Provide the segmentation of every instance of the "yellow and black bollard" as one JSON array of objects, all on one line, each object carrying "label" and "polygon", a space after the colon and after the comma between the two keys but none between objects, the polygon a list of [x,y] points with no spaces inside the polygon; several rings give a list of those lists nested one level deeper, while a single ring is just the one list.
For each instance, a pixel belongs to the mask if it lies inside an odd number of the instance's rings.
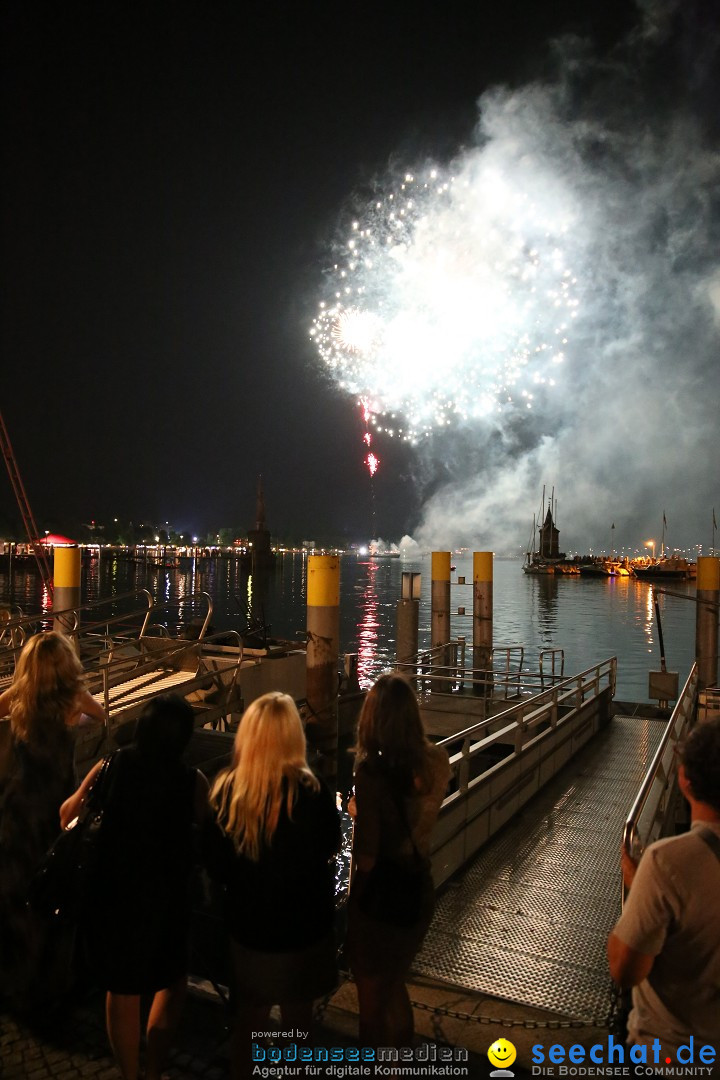
[{"label": "yellow and black bollard", "polygon": [[308,559],[307,598],[307,684],[306,692],[309,715],[307,725],[307,735],[309,743],[319,756],[318,769],[331,786],[337,774],[338,728],[339,603],[339,556],[310,555]]},{"label": "yellow and black bollard", "polygon": [[698,667],[698,689],[702,690],[718,686],[718,625],[720,593],[720,558],[715,556],[699,556],[697,562],[696,597],[697,601],[696,624],[696,656]]},{"label": "yellow and black bollard", "polygon": [[493,607],[493,552],[473,552],[473,682],[475,693],[489,697],[492,693]]},{"label": "yellow and black bollard", "polygon": [[445,676],[433,680],[432,689],[441,692],[449,692],[452,685],[448,677],[450,665],[450,592],[451,552],[432,552],[431,559],[431,640],[432,660],[431,671],[434,676]]},{"label": "yellow and black bollard", "polygon": [[[81,552],[77,545],[71,546],[55,546],[53,550],[53,612],[61,612],[79,608],[81,600]],[[75,618],[71,615],[61,615],[53,620],[54,629],[69,635],[75,628]]]}]

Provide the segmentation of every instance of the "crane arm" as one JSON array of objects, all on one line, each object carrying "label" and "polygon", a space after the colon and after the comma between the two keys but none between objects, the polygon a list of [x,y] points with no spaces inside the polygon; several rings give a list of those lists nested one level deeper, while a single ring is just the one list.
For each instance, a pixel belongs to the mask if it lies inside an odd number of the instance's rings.
[{"label": "crane arm", "polygon": [[37,527],[17,465],[7,429],[1,413],[0,414],[0,445],[15,496],[22,518],[29,543],[32,548],[42,580],[51,595],[53,586],[52,573],[46,550],[39,542]]}]

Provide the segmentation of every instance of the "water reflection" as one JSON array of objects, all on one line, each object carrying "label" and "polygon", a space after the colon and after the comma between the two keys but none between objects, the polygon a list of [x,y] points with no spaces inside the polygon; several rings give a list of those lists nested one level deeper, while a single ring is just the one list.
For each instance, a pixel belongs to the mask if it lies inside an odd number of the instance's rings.
[{"label": "water reflection", "polygon": [[[618,699],[630,701],[647,700],[647,672],[658,661],[652,589],[648,584],[634,579],[540,578],[522,574],[519,562],[494,561],[494,646],[524,645],[526,666],[536,668],[540,649],[564,648],[566,673],[578,672],[613,655],[618,657]],[[83,565],[83,601],[147,588],[157,599],[183,600],[185,607],[191,594],[207,590],[214,603],[213,623],[216,631],[245,628],[248,613],[262,611],[276,636],[296,639],[306,620],[307,556],[289,553],[279,557],[261,587],[259,578],[247,575],[235,560],[211,558],[183,559],[179,570],[163,570],[161,578],[156,568],[106,554]],[[420,650],[430,646],[430,562],[394,560],[384,563],[344,556],[340,568],[340,652],[358,652],[360,681],[366,686],[394,662],[396,603],[400,593],[402,571],[422,572],[419,636]],[[693,660],[695,628],[694,582],[676,583],[673,592],[686,593],[689,599],[662,596],[663,632],[669,667],[686,678]],[[8,566],[8,560],[0,556],[0,600],[32,613],[49,610],[50,602],[33,567]],[[472,558],[457,556],[457,574],[472,582]],[[451,611],[463,604],[471,608],[463,588],[452,586]],[[453,635],[468,634],[467,618],[455,617],[451,621]]]},{"label": "water reflection", "polygon": [[652,586],[646,588],[644,629],[647,642],[647,652],[652,653],[654,641],[653,636],[655,614],[654,611],[654,599]]},{"label": "water reflection", "polygon": [[370,560],[366,565],[366,580],[361,590],[362,594],[359,606],[361,617],[357,627],[358,639],[358,676],[361,687],[369,687],[375,681],[378,665],[378,635],[379,623],[378,614],[379,602],[377,590],[377,582],[378,564]]},{"label": "water reflection", "polygon": [[542,642],[547,645],[553,642],[557,627],[557,615],[558,581],[554,574],[535,576],[533,594],[533,598],[536,602],[537,620]]}]

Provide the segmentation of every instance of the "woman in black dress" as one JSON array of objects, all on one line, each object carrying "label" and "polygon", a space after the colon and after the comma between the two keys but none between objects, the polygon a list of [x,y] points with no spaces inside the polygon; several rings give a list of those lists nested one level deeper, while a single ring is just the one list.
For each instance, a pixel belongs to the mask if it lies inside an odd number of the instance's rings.
[{"label": "woman in black dress", "polygon": [[[431,835],[451,774],[446,750],[433,744],[426,738],[415,692],[407,680],[395,674],[382,675],[368,693],[358,722],[355,775],[355,794],[348,808],[354,818],[353,851],[354,875],[349,899],[346,950],[357,988],[361,1045],[407,1047],[412,1045],[413,1014],[406,986],[407,975],[431,922],[435,900],[429,855]],[[405,868],[413,871],[413,896],[407,900],[418,908],[409,918],[398,920],[396,911],[369,909],[367,891],[371,873],[378,863],[401,872]]]},{"label": "woman in black dress", "polygon": [[233,1040],[233,1067],[235,1077],[252,1076],[251,1032],[266,1028],[271,1005],[280,1005],[283,1029],[311,1032],[313,1000],[333,990],[337,977],[334,930],[334,873],[330,860],[340,846],[339,816],[332,794],[314,776],[307,763],[305,734],[293,698],[281,693],[269,693],[254,701],[244,713],[236,737],[231,766],[217,779],[210,797],[229,851],[229,865],[226,870],[226,923],[231,939],[238,1010]]},{"label": "woman in black dress", "polygon": [[73,765],[74,729],[84,713],[102,721],[105,713],[85,689],[85,673],[67,637],[53,631],[31,636],[20,654],[11,686],[0,695],[0,719],[7,729],[2,742],[7,745],[0,777],[0,995],[15,1010],[39,1012],[63,999],[71,982],[72,933],[39,917],[26,906],[29,881],[60,829],[60,805],[76,785]]},{"label": "woman in black dress", "polygon": [[[187,981],[190,914],[189,886],[194,864],[193,823],[201,824],[207,811],[208,784],[203,774],[183,763],[182,756],[192,734],[194,719],[192,707],[178,695],[166,695],[151,699],[138,720],[134,744],[115,753],[99,796],[104,810],[102,838],[84,934],[89,967],[99,985],[106,990],[106,1017],[109,1038],[124,1080],[138,1080],[141,995],[152,997],[146,1030],[146,1080],[159,1080],[183,1006]],[[62,809],[63,825],[75,817],[101,766],[99,762]]]}]

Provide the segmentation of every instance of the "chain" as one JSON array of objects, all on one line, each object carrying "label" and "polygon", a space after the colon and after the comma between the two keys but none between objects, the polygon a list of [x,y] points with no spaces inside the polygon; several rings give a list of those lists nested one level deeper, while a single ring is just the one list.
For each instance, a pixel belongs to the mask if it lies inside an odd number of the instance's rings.
[{"label": "chain", "polygon": [[411,1004],[414,1009],[431,1012],[438,1017],[445,1017],[485,1025],[498,1025],[504,1028],[511,1027],[520,1027],[528,1029],[552,1029],[550,1030],[581,1028],[588,1026],[606,1027],[606,1022],[576,1020],[572,1019],[562,1020],[529,1020],[492,1017],[476,1013],[468,1013],[450,1009],[445,1007],[418,1001],[411,999]]},{"label": "chain", "polygon": [[[618,1018],[621,1014],[621,993],[612,983],[611,1000],[606,1018],[586,1020],[573,1019],[557,1020],[529,1020],[514,1018],[501,1018],[488,1016],[478,1013],[468,1013],[437,1005],[411,999],[410,1003],[413,1009],[433,1013],[432,1024],[436,1037],[444,1039],[440,1026],[440,1018],[449,1018],[482,1025],[496,1025],[507,1028],[562,1030],[595,1027],[613,1030]],[[333,994],[329,994],[316,1005],[315,1018],[320,1021],[325,1013],[329,1002]],[[343,972],[344,981],[352,982],[352,974]]]},{"label": "chain", "polygon": [[627,1017],[630,1006],[630,1002],[628,992],[620,989],[615,983],[611,981],[611,998],[606,1022],[606,1026],[611,1032],[619,1034],[625,1039],[627,1032]]}]

